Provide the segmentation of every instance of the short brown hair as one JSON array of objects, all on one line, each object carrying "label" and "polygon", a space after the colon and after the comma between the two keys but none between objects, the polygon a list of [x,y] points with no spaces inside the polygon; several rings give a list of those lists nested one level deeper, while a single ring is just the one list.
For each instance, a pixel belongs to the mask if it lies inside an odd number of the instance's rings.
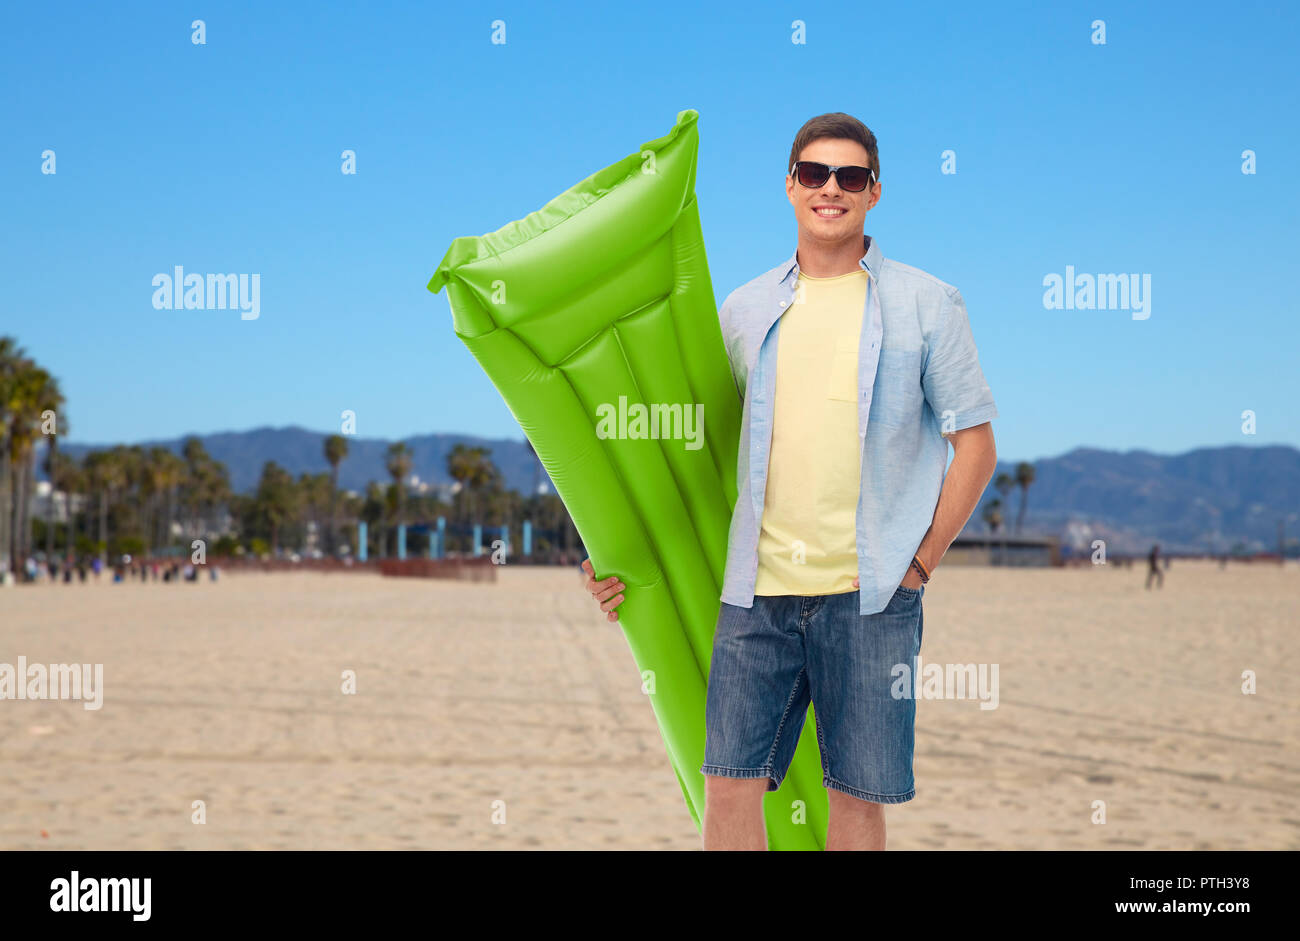
[{"label": "short brown hair", "polygon": [[880,167],[876,137],[869,128],[853,116],[840,112],[833,112],[812,118],[803,125],[796,135],[786,167],[787,175],[798,160],[803,149],[815,140],[826,138],[851,139],[863,145],[868,155],[868,167],[874,171],[873,185],[880,180]]}]

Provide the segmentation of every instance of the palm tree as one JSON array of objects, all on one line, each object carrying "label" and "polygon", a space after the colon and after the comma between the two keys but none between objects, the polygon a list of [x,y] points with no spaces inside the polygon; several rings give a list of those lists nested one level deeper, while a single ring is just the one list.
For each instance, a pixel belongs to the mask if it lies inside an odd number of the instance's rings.
[{"label": "palm tree", "polygon": [[0,581],[10,571],[12,564],[10,549],[13,530],[11,488],[12,483],[10,438],[11,418],[19,408],[17,375],[27,361],[25,353],[12,337],[0,336]]},{"label": "palm tree", "polygon": [[211,459],[200,439],[191,435],[182,443],[182,456],[185,466],[181,485],[182,505],[185,511],[186,524],[184,530],[188,542],[197,537],[202,525],[202,510],[208,496],[206,490],[210,480],[208,470]]},{"label": "palm tree", "polygon": [[1021,500],[1016,525],[1016,533],[1020,532],[1026,510],[1028,489],[1035,479],[1035,473],[1034,466],[1027,462],[1022,462],[1017,465],[1016,472],[1016,483],[1021,489]]},{"label": "palm tree", "polygon": [[996,475],[994,482],[994,486],[1001,496],[1004,502],[1008,499],[1011,492],[1016,486],[1014,478],[1009,474],[1003,472]]},{"label": "palm tree", "polygon": [[[355,540],[359,534],[356,524],[362,519],[366,503],[365,497],[359,494],[339,493],[338,506],[341,517],[348,521],[348,526],[351,530],[350,536],[353,541],[349,543],[351,551],[351,557],[356,558],[360,548]],[[339,536],[343,538],[344,532],[340,532]]]},{"label": "palm tree", "polygon": [[333,502],[330,475],[324,473],[312,474],[304,472],[299,475],[296,485],[298,496],[297,504],[303,521],[312,524],[318,538],[325,532],[324,522]]},{"label": "palm tree", "polygon": [[[997,535],[997,530],[1002,528],[1002,499],[997,496],[984,504],[984,508],[980,512],[980,516],[988,525],[989,532]],[[998,565],[1003,564],[1006,553],[1006,545],[1005,540],[1001,547],[1002,551],[993,560],[993,564]]]},{"label": "palm tree", "polygon": [[[117,522],[119,545],[125,538],[132,538],[137,529],[147,525],[148,475],[148,459],[141,445],[118,447],[125,472],[126,481],[123,491],[123,498]],[[147,545],[142,542],[141,550],[147,549]]]},{"label": "palm tree", "polygon": [[141,488],[143,516],[143,534],[146,553],[150,553],[159,541],[163,527],[162,518],[164,514],[163,499],[168,487],[168,463],[172,453],[163,447],[153,446],[144,457],[141,469]]},{"label": "palm tree", "polygon": [[162,524],[161,543],[164,548],[170,549],[173,538],[173,526],[176,520],[179,492],[187,477],[187,466],[183,458],[168,450],[165,455],[160,455],[158,459],[160,466],[159,483],[166,494],[166,509]]},{"label": "palm tree", "polygon": [[1006,557],[1006,531],[1002,524],[1001,507],[1009,505],[1009,498],[1016,485],[1014,477],[1008,473],[1002,472],[997,474],[993,485],[1000,495],[1000,499],[995,500],[995,505],[994,509],[998,527],[993,529],[995,534],[998,528],[1002,529],[1003,536],[1000,546],[999,562]]},{"label": "palm tree", "polygon": [[[367,553],[369,553],[369,544],[376,533],[387,512],[385,488],[381,487],[378,482],[372,480],[368,482],[364,496],[361,500],[361,505],[357,513],[358,518],[367,523]],[[386,540],[380,540],[379,545],[381,549],[386,545]]]},{"label": "palm tree", "polygon": [[55,379],[45,370],[28,359],[18,364],[15,376],[9,416],[9,458],[14,471],[12,488],[13,528],[10,537],[10,557],[16,561],[24,560],[31,555],[31,526],[28,515],[35,474],[35,442],[41,436],[45,413],[62,402]]},{"label": "palm tree", "polygon": [[298,497],[291,474],[273,461],[266,461],[254,499],[257,512],[269,527],[272,555],[278,553],[280,528],[292,520],[297,509]]},{"label": "palm tree", "polygon": [[450,477],[461,485],[466,520],[472,524],[477,510],[475,494],[479,491],[500,481],[500,474],[489,458],[490,449],[478,447],[468,447],[463,444],[456,444],[448,455],[448,472]]},{"label": "palm tree", "polygon": [[411,451],[406,443],[401,441],[391,444],[387,450],[386,467],[393,479],[394,493],[396,503],[394,516],[396,524],[400,527],[405,521],[405,486],[406,478],[410,473],[413,461]]},{"label": "palm tree", "polygon": [[121,447],[112,450],[91,452],[86,455],[85,462],[91,490],[99,494],[99,559],[106,563],[108,540],[107,521],[109,504],[126,484],[126,468]]},{"label": "palm tree", "polygon": [[231,494],[227,468],[209,455],[201,441],[196,437],[191,436],[182,444],[183,474],[180,489],[182,506],[187,512],[188,541],[207,536],[204,524],[208,514],[220,506],[227,506]]},{"label": "palm tree", "polygon": [[55,420],[48,429],[42,428],[48,432],[46,438],[47,444],[44,463],[44,467],[50,486],[50,493],[46,521],[45,556],[48,564],[53,557],[54,537],[54,506],[57,489],[55,477],[55,470],[59,456],[57,448],[58,435],[68,433],[67,418],[59,412],[65,402],[56,379],[52,379],[46,390],[47,398],[45,408],[54,412]]},{"label": "palm tree", "polygon": [[339,464],[348,456],[349,447],[347,440],[343,435],[335,434],[325,438],[323,444],[325,457],[331,468],[330,480],[329,527],[326,542],[326,553],[331,557],[336,556],[337,536],[337,505]]},{"label": "palm tree", "polygon": [[984,522],[989,525],[991,531],[995,534],[1003,522],[1001,512],[1002,500],[998,498],[994,498],[985,504],[981,514]]},{"label": "palm tree", "polygon": [[[74,525],[75,519],[75,496],[82,491],[84,475],[76,460],[65,453],[51,453],[46,465],[53,491],[63,492],[67,517],[66,526],[67,530],[65,555],[70,555],[74,552],[75,544]],[[47,555],[50,550],[47,537]],[[53,530],[52,522],[48,530]]]},{"label": "palm tree", "polygon": [[227,506],[232,495],[228,470],[224,463],[211,459],[206,468],[204,480],[204,496],[206,500],[205,506],[210,510]]}]

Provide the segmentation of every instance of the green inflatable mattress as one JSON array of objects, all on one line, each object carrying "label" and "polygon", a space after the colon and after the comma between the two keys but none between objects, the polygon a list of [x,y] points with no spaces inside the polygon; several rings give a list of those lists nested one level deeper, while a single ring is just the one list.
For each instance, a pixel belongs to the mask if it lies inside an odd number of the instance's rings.
[{"label": "green inflatable mattress", "polygon": [[[525,217],[484,236],[455,238],[429,283],[431,292],[447,291],[455,331],[497,388],[549,474],[588,551],[597,580],[617,574],[628,586],[618,616],[692,819],[699,828],[703,811],[706,684],[725,564],[729,524],[736,497],[736,464],[741,407],[722,339],[694,190],[698,147],[697,111],[683,110],[670,132],[578,183]],[[773,849],[819,849],[824,847],[828,805],[815,734],[803,734],[782,787],[764,798],[769,845]]]}]

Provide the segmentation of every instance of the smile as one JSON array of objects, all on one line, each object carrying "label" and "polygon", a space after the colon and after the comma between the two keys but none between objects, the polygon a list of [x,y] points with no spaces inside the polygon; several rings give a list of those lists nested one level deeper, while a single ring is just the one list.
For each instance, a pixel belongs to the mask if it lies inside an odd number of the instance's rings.
[{"label": "smile", "polygon": [[841,208],[818,208],[813,211],[820,216],[827,217],[836,217],[845,214],[846,210]]}]

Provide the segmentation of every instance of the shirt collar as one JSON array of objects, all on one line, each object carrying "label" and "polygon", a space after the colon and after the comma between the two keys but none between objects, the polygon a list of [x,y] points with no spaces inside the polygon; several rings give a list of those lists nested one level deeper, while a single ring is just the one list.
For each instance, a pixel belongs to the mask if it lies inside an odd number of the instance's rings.
[{"label": "shirt collar", "polygon": [[[880,276],[883,256],[877,242],[873,237],[864,235],[864,255],[860,261],[860,266],[865,268],[878,283]],[[780,283],[785,284],[793,277],[797,279],[799,269],[796,251],[780,269],[781,274]]]}]

